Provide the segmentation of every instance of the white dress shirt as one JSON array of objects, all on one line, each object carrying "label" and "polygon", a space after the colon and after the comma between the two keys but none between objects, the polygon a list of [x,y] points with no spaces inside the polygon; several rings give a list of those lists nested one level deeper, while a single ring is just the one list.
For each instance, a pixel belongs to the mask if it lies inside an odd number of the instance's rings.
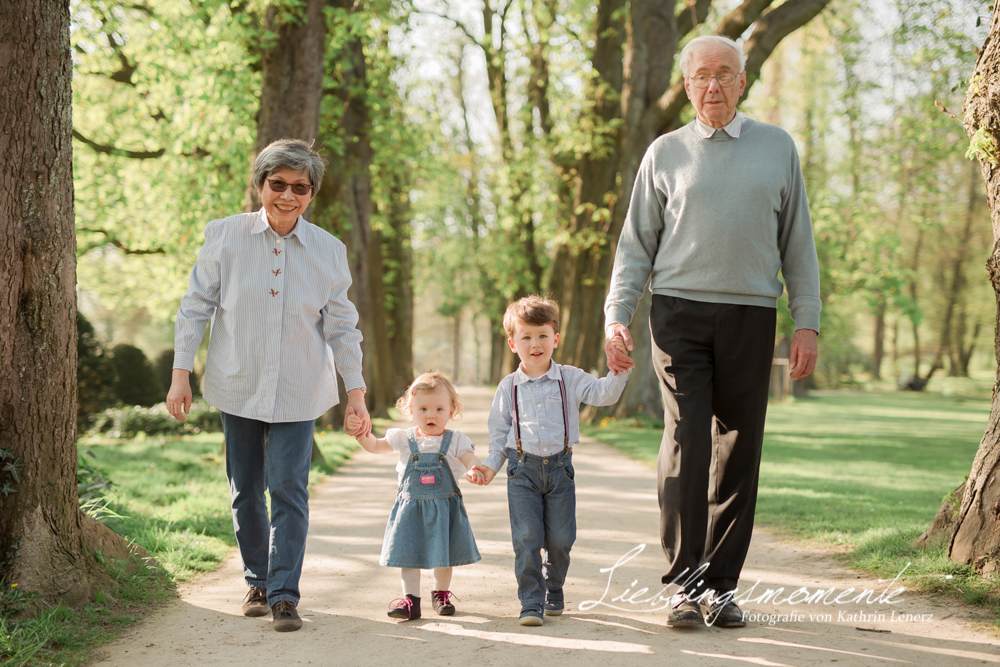
[{"label": "white dress shirt", "polygon": [[270,423],[314,420],[339,401],[334,367],[341,372],[347,391],[366,386],[362,377],[361,334],[357,328],[358,312],[346,296],[351,280],[345,244],[300,216],[292,232],[281,238],[272,230],[263,210],[212,221],[205,228],[206,241],[200,251],[176,318],[174,368],[191,370],[209,318],[212,323],[203,387],[204,399],[223,412]]}]

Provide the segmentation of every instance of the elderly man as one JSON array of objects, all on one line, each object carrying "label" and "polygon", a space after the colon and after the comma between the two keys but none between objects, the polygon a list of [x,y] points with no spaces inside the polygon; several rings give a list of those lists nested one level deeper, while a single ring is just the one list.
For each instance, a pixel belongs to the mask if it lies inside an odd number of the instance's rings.
[{"label": "elderly man", "polygon": [[[804,185],[794,142],[782,129],[741,116],[735,108],[746,86],[745,57],[736,43],[724,37],[708,36],[691,40],[679,56],[686,92],[698,116],[693,122],[654,141],[642,160],[618,246],[610,289],[605,305],[608,367],[618,372],[634,365],[612,342],[617,337],[632,349],[628,326],[647,281],[651,278],[652,301],[650,319],[654,363],[665,404],[665,428],[657,462],[662,544],[669,566],[662,582],[683,587],[667,619],[670,627],[708,623],[723,627],[744,627],[744,615],[732,600],[751,539],[775,330],[777,298],[782,294],[781,270],[796,328],[789,355],[792,379],[807,377],[815,368],[820,309],[818,264]],[[706,618],[699,603],[709,604]]]}]

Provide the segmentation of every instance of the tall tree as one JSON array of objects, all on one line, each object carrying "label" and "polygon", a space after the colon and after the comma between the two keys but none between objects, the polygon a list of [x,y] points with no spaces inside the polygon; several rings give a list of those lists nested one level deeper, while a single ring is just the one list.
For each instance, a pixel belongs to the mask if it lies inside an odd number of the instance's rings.
[{"label": "tall tree", "polygon": [[[312,142],[318,138],[323,84],[326,26],[326,22],[323,10],[327,0],[305,0],[296,7],[275,3],[266,9],[260,105],[257,117],[257,134],[254,151],[255,156],[272,141],[286,137]],[[247,211],[260,208],[260,201],[251,183],[247,186]]]},{"label": "tall tree", "polygon": [[[1000,366],[998,366],[990,418],[969,475],[964,495],[948,545],[948,556],[959,562],[970,564],[981,573],[1000,573],[1000,433],[1000,382]],[[978,55],[974,73],[969,82],[964,111],[964,124],[971,142],[970,153],[979,157],[987,191],[987,201],[991,216],[995,244],[987,266],[994,292],[1000,305],[1000,177],[998,145],[1000,141],[1000,108],[996,104],[996,86],[990,83],[1000,79],[1000,7],[994,7],[989,35]],[[1000,364],[1000,308],[995,333],[995,350]]]},{"label": "tall tree", "polygon": [[0,123],[5,128],[0,143],[0,160],[4,166],[0,195],[0,282],[0,427],[0,577],[43,595],[50,600],[74,604],[89,598],[96,587],[106,588],[111,583],[88,548],[87,523],[78,503],[76,479],[76,349],[75,240],[72,171],[71,62],[68,0],[15,0],[0,6],[0,84],[5,92],[0,99]]}]

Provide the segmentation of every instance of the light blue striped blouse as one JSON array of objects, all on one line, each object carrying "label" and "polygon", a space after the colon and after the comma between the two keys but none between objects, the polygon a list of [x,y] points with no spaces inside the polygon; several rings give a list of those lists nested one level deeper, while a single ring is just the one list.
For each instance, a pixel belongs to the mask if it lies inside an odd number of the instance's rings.
[{"label": "light blue striped blouse", "polygon": [[351,280],[345,245],[332,235],[299,217],[294,230],[281,238],[270,228],[264,210],[212,221],[205,228],[206,241],[200,251],[176,318],[174,368],[191,370],[209,318],[212,323],[203,388],[204,399],[226,413],[270,423],[313,420],[339,402],[334,359],[348,391],[365,386],[362,376],[361,334],[357,328],[358,312],[347,296]]}]

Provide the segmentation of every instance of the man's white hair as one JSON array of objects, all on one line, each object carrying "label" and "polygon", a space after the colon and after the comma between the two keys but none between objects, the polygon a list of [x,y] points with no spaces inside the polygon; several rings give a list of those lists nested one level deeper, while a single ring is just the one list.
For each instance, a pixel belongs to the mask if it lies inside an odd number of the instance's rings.
[{"label": "man's white hair", "polygon": [[716,35],[707,35],[694,38],[685,45],[680,54],[680,68],[683,76],[689,76],[689,67],[692,58],[697,51],[707,47],[719,47],[730,49],[739,63],[739,74],[744,70],[747,57],[737,43],[728,37]]}]

